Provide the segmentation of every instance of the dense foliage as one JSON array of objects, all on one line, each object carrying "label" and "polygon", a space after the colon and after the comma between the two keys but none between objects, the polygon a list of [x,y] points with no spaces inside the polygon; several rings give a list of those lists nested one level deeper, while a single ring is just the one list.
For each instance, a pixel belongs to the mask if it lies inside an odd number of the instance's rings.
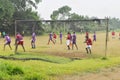
[{"label": "dense foliage", "polygon": [[[105,30],[106,28],[106,22],[105,20],[102,20],[98,21],[84,21],[76,22],[68,23],[70,22],[66,23],[53,23],[55,24],[51,26],[56,29],[52,31],[55,31],[57,28],[57,31],[64,31],[62,30],[69,31],[75,31],[79,32],[84,31],[90,31],[88,32],[93,31],[91,32],[98,30],[98,31],[101,30]],[[53,11],[53,13],[51,15],[51,19],[54,20],[86,20],[93,19],[97,19],[99,18],[92,16],[94,17],[83,16],[85,15],[80,15],[76,13],[72,13],[69,11],[73,10],[68,6],[64,6],[62,7],[57,10]],[[109,30],[114,30],[119,29],[120,21],[118,18],[110,18],[109,16]],[[65,30],[64,26],[67,27]],[[64,29],[61,29],[62,26]]]},{"label": "dense foliage", "polygon": [[11,20],[15,10],[14,7],[13,5],[12,7],[12,3],[8,0],[0,0],[0,31],[7,30],[8,30],[11,24]]},{"label": "dense foliage", "polygon": [[[35,9],[37,9],[37,4],[41,2],[41,0],[9,0],[0,0],[0,32],[4,32],[5,31],[6,33],[13,34],[15,33],[15,20],[40,20],[40,17],[36,11],[35,13]],[[72,23],[64,22],[53,22],[49,23],[35,22],[18,22],[16,26],[17,26],[17,32],[23,32],[23,31],[27,34],[31,34],[31,32],[35,31],[40,34],[44,32],[58,31],[65,31],[63,32],[70,31],[77,31],[75,32],[88,31],[105,30],[106,25],[105,27],[106,22],[105,21],[101,21],[95,22],[96,21],[91,22],[87,22],[88,21],[84,22],[70,22]],[[90,17],[82,15],[80,15],[76,13],[71,13],[71,9],[72,10],[69,6],[65,5],[65,6],[58,8],[58,10],[54,10],[52,14],[50,16],[52,21],[53,20],[78,20],[93,19],[97,19],[97,17]],[[118,18],[109,18],[109,26],[110,30],[114,30],[119,29],[120,21]]]},{"label": "dense foliage", "polygon": [[[26,20],[30,19],[35,20],[39,20],[39,16],[38,16],[37,12],[36,12],[31,9],[35,8],[36,10],[37,6],[37,4],[42,0],[33,0],[35,1],[31,0],[0,0],[0,31],[2,32],[4,31],[11,34],[11,33],[14,34],[14,25],[15,27],[14,22],[15,20],[19,20],[24,19],[22,20],[28,19]],[[24,30],[25,26],[21,26],[23,27],[20,27],[20,31],[23,30]]]}]

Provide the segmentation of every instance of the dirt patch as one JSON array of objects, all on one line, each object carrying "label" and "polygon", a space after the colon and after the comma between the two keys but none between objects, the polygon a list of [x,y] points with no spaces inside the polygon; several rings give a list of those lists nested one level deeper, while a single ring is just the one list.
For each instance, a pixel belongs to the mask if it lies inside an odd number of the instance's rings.
[{"label": "dirt patch", "polygon": [[50,55],[63,57],[74,59],[83,59],[88,57],[88,55],[89,55],[91,54],[83,53],[62,53],[56,52],[58,53],[54,52],[50,53],[52,52],[45,52],[45,53]]},{"label": "dirt patch", "polygon": [[91,73],[87,73],[80,75],[69,75],[55,78],[57,79],[55,80],[120,80],[120,67],[115,67],[113,68],[112,68],[100,70],[100,72]]},{"label": "dirt patch", "polygon": [[[34,53],[44,53],[50,55],[63,57],[70,58],[78,59],[82,59],[87,58],[93,54],[88,54],[84,52],[62,52],[64,53],[60,52],[55,52],[41,51],[34,51]],[[30,52],[32,52],[31,50]]]}]

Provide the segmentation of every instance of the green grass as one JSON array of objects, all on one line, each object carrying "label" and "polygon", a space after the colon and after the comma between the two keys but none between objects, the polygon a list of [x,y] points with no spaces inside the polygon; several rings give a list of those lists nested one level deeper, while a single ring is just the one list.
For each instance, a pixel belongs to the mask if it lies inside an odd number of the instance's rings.
[{"label": "green grass", "polygon": [[[4,52],[3,49],[3,39],[0,39],[1,44],[0,49],[0,55],[8,57],[21,58],[35,58],[40,60],[12,60],[6,59],[8,60],[2,59],[0,59],[0,80],[51,80],[55,79],[56,76],[70,75],[81,74],[85,72],[92,72],[100,70],[100,69],[112,67],[120,64],[119,44],[119,40],[117,38],[113,40],[112,41],[111,37],[108,43],[109,46],[108,47],[107,58],[104,58],[104,53],[105,49],[104,44],[105,46],[105,33],[98,33],[97,37],[97,42],[94,42],[92,48],[92,55],[87,55],[85,50],[85,46],[87,46],[83,43],[84,41],[84,34],[76,36],[78,37],[78,38],[77,42],[79,50],[73,49],[75,50],[69,50],[68,52],[65,42],[65,38],[63,39],[63,43],[61,46],[59,43],[59,39],[57,39],[57,44],[55,45],[54,46],[51,42],[49,46],[48,44],[47,46],[48,36],[38,36],[37,39],[36,44],[37,48],[35,49],[31,49],[29,37],[26,37],[24,38],[25,42],[25,46],[26,52],[23,52],[23,51],[21,47],[18,48],[18,53],[20,54],[14,54],[14,42],[11,43],[13,50],[10,50],[8,46],[6,46],[6,50]],[[71,59],[76,57],[80,58],[80,60]],[[85,55],[86,57],[81,59],[81,55]],[[12,38],[12,41],[14,41],[14,38]]]},{"label": "green grass", "polygon": [[54,79],[55,76],[69,75],[76,74],[80,74],[84,72],[93,72],[97,70],[101,70],[100,69],[112,67],[117,65],[120,64],[120,57],[113,58],[111,57],[105,60],[101,59],[103,58],[91,59],[75,60],[71,62],[65,64],[49,63],[51,62],[38,61],[34,60],[36,61],[30,60],[32,61],[22,61],[6,60],[2,60],[1,58],[0,67],[0,73],[1,71],[0,78],[2,80],[7,80],[5,79],[9,80],[11,79],[13,80],[17,80],[15,79],[19,80],[23,79],[24,80],[47,80],[52,77],[54,77],[50,80]]},{"label": "green grass", "polygon": [[72,59],[63,57],[55,56],[53,56],[41,53],[42,54],[38,54],[24,53],[17,53],[19,54],[15,54],[8,57],[21,58],[31,58],[29,59],[33,60],[31,59],[44,61],[48,62],[60,64],[64,64],[72,61]]}]

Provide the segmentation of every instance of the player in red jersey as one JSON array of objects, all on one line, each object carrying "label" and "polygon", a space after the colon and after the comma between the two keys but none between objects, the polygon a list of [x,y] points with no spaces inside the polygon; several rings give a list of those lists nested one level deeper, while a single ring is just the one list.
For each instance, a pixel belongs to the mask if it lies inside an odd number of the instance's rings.
[{"label": "player in red jersey", "polygon": [[112,35],[113,40],[115,37],[115,32],[113,30]]},{"label": "player in red jersey", "polygon": [[53,31],[53,38],[55,44],[56,42],[56,40],[57,36]]},{"label": "player in red jersey", "polygon": [[68,49],[69,50],[70,50],[70,46],[71,40],[71,35],[68,31],[67,37],[66,40],[67,38],[66,42]]},{"label": "player in red jersey", "polygon": [[92,41],[89,37],[87,37],[86,42],[87,46],[86,47],[87,54],[88,53],[92,54],[91,53]]},{"label": "player in red jersey", "polygon": [[85,34],[85,41],[83,42],[87,42],[86,41],[89,36],[89,33],[87,31]]},{"label": "player in red jersey", "polygon": [[15,43],[16,47],[15,48],[15,54],[17,51],[18,45],[21,45],[25,53],[25,51],[24,44],[22,43],[24,43],[22,35],[19,33],[17,33]]}]

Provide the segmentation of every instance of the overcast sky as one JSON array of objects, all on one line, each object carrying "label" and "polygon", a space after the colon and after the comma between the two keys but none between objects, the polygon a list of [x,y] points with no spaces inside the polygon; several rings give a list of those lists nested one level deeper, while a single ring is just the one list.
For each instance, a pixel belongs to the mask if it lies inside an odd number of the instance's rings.
[{"label": "overcast sky", "polygon": [[90,17],[94,16],[99,18],[110,17],[108,16],[113,17],[120,18],[120,0],[42,0],[42,2],[38,5],[38,9],[37,10],[39,14],[41,17],[42,18],[46,19],[50,19],[50,16],[54,10],[58,10],[58,8],[59,8],[66,5],[70,7],[72,9],[71,13],[75,12],[76,13],[80,15],[86,15]]}]

